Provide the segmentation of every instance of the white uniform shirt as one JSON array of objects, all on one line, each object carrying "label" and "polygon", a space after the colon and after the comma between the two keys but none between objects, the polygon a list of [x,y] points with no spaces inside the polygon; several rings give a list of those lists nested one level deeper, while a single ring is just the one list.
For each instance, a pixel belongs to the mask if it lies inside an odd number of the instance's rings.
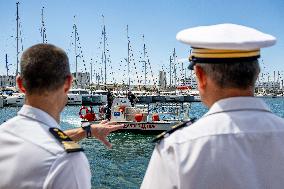
[{"label": "white uniform shirt", "polygon": [[176,131],[156,145],[146,172],[141,188],[162,189],[172,188],[189,189],[255,189],[263,188],[268,189],[280,189],[284,188],[284,120],[271,113],[262,100],[252,97],[236,97],[221,100],[215,103],[205,115],[195,123],[188,127]]},{"label": "white uniform shirt", "polygon": [[24,105],[16,117],[13,118],[4,123],[0,127],[0,189],[27,188],[40,189],[38,188],[49,189],[53,188],[56,189],[73,189],[77,188],[86,189],[91,188],[91,175],[88,161],[84,153],[80,152],[66,153],[59,141],[49,132],[49,127],[59,127],[56,121],[47,113],[39,109],[30,106]]}]

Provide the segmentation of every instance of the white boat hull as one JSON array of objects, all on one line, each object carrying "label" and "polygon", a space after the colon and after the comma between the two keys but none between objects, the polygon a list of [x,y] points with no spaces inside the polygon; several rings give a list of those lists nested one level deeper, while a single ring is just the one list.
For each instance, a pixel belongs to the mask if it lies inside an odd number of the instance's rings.
[{"label": "white boat hull", "polygon": [[18,95],[6,96],[3,101],[3,104],[6,106],[15,106],[13,107],[23,106],[25,101],[25,96],[24,94],[20,94]]},{"label": "white boat hull", "polygon": [[[161,133],[170,129],[175,125],[179,123],[181,123],[181,121],[165,121],[147,122],[134,122],[118,121],[117,124],[122,124],[124,125],[122,129],[115,131],[118,132],[132,132],[144,134],[157,134]],[[100,122],[96,121],[92,123],[94,123],[96,124]]]},{"label": "white boat hull", "polygon": [[79,94],[68,94],[68,100],[67,105],[82,105],[82,96]]},{"label": "white boat hull", "polygon": [[178,122],[171,122],[159,121],[155,122],[119,122],[117,123],[124,124],[124,126],[122,130],[133,130],[150,131],[165,131],[169,129],[173,126],[181,122],[176,121]]}]

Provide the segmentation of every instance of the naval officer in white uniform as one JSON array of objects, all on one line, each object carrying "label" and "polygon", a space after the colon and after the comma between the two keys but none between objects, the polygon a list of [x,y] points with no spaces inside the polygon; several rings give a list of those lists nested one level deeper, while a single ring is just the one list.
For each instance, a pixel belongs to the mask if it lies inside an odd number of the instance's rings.
[{"label": "naval officer in white uniform", "polygon": [[122,125],[113,125],[107,122],[95,125],[84,125],[84,128],[74,129],[62,132],[59,125],[60,121],[60,113],[63,109],[67,101],[67,94],[72,82],[72,77],[70,72],[68,58],[65,52],[58,47],[48,44],[38,44],[27,49],[23,54],[21,60],[21,74],[17,78],[18,88],[26,94],[26,99],[25,104],[18,113],[18,115],[4,123],[0,127],[0,189],[16,189],[20,188],[39,189],[86,189],[91,188],[91,175],[88,161],[80,146],[72,140],[77,141],[87,136],[92,137],[96,137],[109,147],[112,145],[106,140],[106,136],[112,131],[122,128]]},{"label": "naval officer in white uniform", "polygon": [[222,24],[218,25],[197,27],[184,30],[177,34],[177,39],[182,42],[191,45],[192,51],[189,59],[197,77],[198,87],[202,101],[209,109],[207,113],[192,125],[179,129],[160,140],[155,147],[144,178],[141,188],[146,189],[160,188],[199,189],[278,189],[284,188],[284,120],[271,112],[262,99],[254,98],[254,85],[260,70],[258,62],[261,48],[273,45],[276,41],[275,37],[247,27],[233,24]]}]

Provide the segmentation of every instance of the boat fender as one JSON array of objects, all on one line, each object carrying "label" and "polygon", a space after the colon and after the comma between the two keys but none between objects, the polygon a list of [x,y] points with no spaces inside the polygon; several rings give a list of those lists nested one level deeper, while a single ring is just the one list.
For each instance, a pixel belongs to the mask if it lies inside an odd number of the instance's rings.
[{"label": "boat fender", "polygon": [[135,114],[135,118],[136,122],[141,122],[143,118],[143,114],[139,113],[141,114]]},{"label": "boat fender", "polygon": [[155,113],[152,115],[152,121],[160,121],[159,114]]},{"label": "boat fender", "polygon": [[190,125],[194,123],[196,119],[197,118],[192,118],[192,119],[185,121],[182,122],[175,125],[171,127],[172,128],[168,130],[163,132],[155,137],[152,141],[153,143],[157,143],[155,142],[159,143],[162,139],[167,137],[172,133],[179,129]]}]

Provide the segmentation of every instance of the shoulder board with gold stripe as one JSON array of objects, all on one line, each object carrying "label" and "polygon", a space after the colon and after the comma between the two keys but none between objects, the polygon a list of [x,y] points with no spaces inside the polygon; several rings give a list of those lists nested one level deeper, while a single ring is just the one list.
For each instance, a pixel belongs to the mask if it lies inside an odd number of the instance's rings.
[{"label": "shoulder board with gold stripe", "polygon": [[53,128],[49,128],[50,133],[62,144],[64,148],[67,153],[75,152],[84,151],[79,144],[74,141],[69,137],[62,131],[58,128],[57,128],[51,127]]},{"label": "shoulder board with gold stripe", "polygon": [[196,118],[194,118],[190,119],[190,120],[179,123],[171,127],[172,128],[168,130],[163,132],[155,137],[152,141],[153,143],[155,142],[159,142],[164,138],[165,138],[177,130],[186,126],[188,126],[195,122]]}]

